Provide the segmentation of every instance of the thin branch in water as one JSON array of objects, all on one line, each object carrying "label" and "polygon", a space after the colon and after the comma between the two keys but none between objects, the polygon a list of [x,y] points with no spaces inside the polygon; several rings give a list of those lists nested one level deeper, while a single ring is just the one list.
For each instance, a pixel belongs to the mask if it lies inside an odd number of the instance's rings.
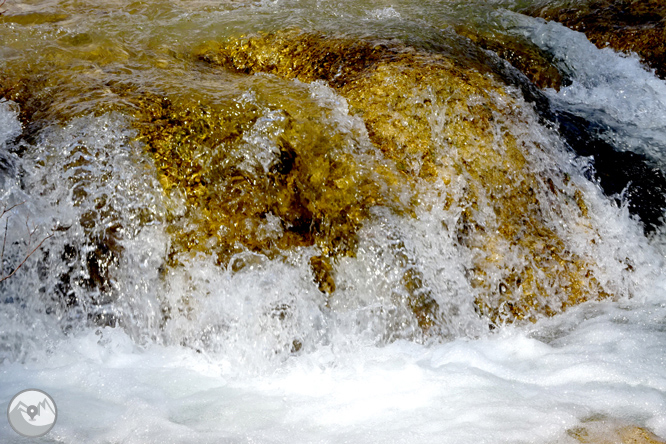
[{"label": "thin branch in water", "polygon": [[34,253],[39,249],[46,240],[54,236],[54,235],[55,234],[51,233],[42,240],[33,250],[28,253],[20,264],[8,275],[4,277],[0,278],[0,283],[8,279],[14,275],[26,262],[31,256]]},{"label": "thin branch in water", "polygon": [[[23,202],[13,205],[10,207],[9,208],[3,207],[2,213],[0,214],[0,218],[13,209],[26,203],[25,202],[24,200]],[[0,5],[1,7],[1,3]]]},{"label": "thin branch in water", "polygon": [[37,230],[38,227],[35,225],[33,225],[33,229],[31,231],[29,224],[29,218],[26,218],[26,222],[25,222],[27,233],[28,231],[28,240],[27,244],[30,245],[32,244],[32,237]]},{"label": "thin branch in water", "polygon": [[[10,216],[8,214],[5,224],[5,229],[3,236],[2,249],[0,253],[0,283],[8,279],[14,275],[27,261],[44,243],[45,241],[54,236],[54,232],[49,234],[41,240],[37,246],[29,252],[17,266],[7,275],[3,277],[4,261],[4,254],[6,246],[6,242],[8,229],[8,224]],[[25,224],[28,234],[27,249],[32,245],[32,239],[38,228],[35,224],[31,230],[30,226],[30,222],[29,218],[26,218]],[[5,205],[0,214],[0,218],[1,218],[17,207],[25,203],[25,201],[7,208]],[[0,5],[1,7],[5,0]]]},{"label": "thin branch in water", "polygon": [[7,234],[9,217],[7,217],[6,220],[5,229],[3,237],[3,240],[2,251],[0,255],[0,276],[2,276],[2,274],[4,267],[4,255],[6,243]]},{"label": "thin branch in water", "polygon": [[[4,267],[4,255],[6,243],[9,215],[6,220],[5,230],[3,236],[3,242],[2,251],[0,255],[0,276],[2,276],[2,272]],[[0,213],[0,218],[1,218],[15,208],[25,203],[25,201],[14,205],[8,208],[4,205],[1,215]],[[0,5],[4,4],[4,0]]]},{"label": "thin branch in water", "polygon": [[[4,5],[6,2],[6,0],[2,0],[1,4],[0,2],[0,7],[4,6]],[[7,10],[3,11],[0,11],[0,16],[4,14]]]}]

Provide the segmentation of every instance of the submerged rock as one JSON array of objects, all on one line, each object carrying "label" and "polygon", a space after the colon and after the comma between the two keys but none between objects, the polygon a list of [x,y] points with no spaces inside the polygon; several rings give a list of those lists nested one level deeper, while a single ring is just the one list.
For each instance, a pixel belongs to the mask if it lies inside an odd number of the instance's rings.
[{"label": "submerged rock", "polygon": [[0,11],[0,23],[13,23],[26,26],[60,22],[65,20],[69,17],[67,14],[59,13],[34,12],[19,14],[2,14]]},{"label": "submerged rock", "polygon": [[[173,268],[199,253],[215,255],[220,266],[241,267],[233,258],[248,251],[270,258],[284,257],[285,252],[303,247],[316,247],[310,265],[314,282],[327,299],[336,298],[336,268],[342,257],[356,255],[358,230],[371,218],[371,208],[381,206],[402,217],[413,217],[426,206],[439,205],[451,218],[441,222],[443,234],[471,259],[465,271],[479,314],[494,323],[550,316],[583,301],[617,295],[614,287],[599,277],[593,247],[599,236],[591,220],[585,194],[567,174],[556,169],[551,156],[528,130],[538,124],[530,108],[509,92],[490,67],[468,66],[457,59],[391,41],[351,38],[289,30],[206,43],[194,50],[194,57],[149,58],[133,62],[151,71],[150,83],[125,68],[129,56],[122,48],[87,37],[70,43],[67,52],[50,54],[43,70],[15,64],[0,92],[20,104],[26,142],[44,126],[85,115],[117,111],[130,117],[137,136],[155,165],[167,206],[165,219],[171,240],[166,262]],[[426,276],[398,238],[393,254],[399,257],[403,301],[422,330],[436,335],[444,317],[443,296],[431,290]],[[114,234],[89,236],[99,252],[74,256],[87,263],[88,285],[103,289],[123,252]],[[328,106],[314,95],[313,88],[323,89],[336,104]],[[432,190],[439,190],[436,203],[421,198]],[[73,190],[86,180],[73,176]],[[335,112],[344,114],[344,120],[330,118]]]},{"label": "submerged rock", "polygon": [[[182,102],[152,100],[136,114],[136,126],[156,163],[164,190],[174,204],[171,213],[171,229],[174,240],[173,255],[190,251],[217,253],[219,263],[226,264],[234,254],[249,250],[273,257],[281,251],[300,246],[317,245],[325,256],[353,254],[356,232],[370,206],[390,203],[381,189],[388,187],[381,176],[382,167],[369,157],[365,163],[349,147],[354,145],[354,137],[326,122],[325,111],[306,95],[306,90],[295,88],[291,98],[270,90],[258,91],[256,100],[240,101],[234,100],[214,106],[198,104],[186,99]],[[313,265],[320,287],[330,289],[329,279],[320,266]]]},{"label": "submerged rock", "polygon": [[[583,195],[569,184],[565,175],[555,172],[541,173],[533,162],[539,147],[522,137],[518,128],[528,124],[500,83],[474,70],[459,66],[447,58],[387,43],[331,37],[293,30],[210,43],[198,49],[195,54],[203,61],[245,73],[263,72],[306,82],[325,81],[347,100],[352,110],[364,120],[371,140],[386,156],[394,161],[408,182],[465,181],[465,194],[447,196],[447,209],[460,212],[456,228],[459,245],[473,252],[475,258],[469,279],[478,293],[477,304],[479,311],[495,321],[536,318],[539,314],[551,315],[582,301],[608,296],[595,277],[589,259],[579,255],[552,219],[557,213],[582,222],[588,217]],[[436,304],[414,302],[410,305],[432,312],[433,318],[438,316]],[[505,256],[508,252],[518,260],[510,260]],[[549,207],[557,208],[555,215]]]},{"label": "submerged rock", "polygon": [[649,67],[654,69],[660,78],[666,78],[666,41],[664,37],[666,30],[666,3],[660,0],[639,1],[635,0],[590,0],[583,2],[561,2],[541,4],[520,11],[526,14],[560,22],[570,28],[584,33],[599,48],[609,46],[618,51],[637,53]]},{"label": "submerged rock", "polygon": [[559,90],[563,83],[567,83],[568,79],[564,78],[554,63],[553,56],[540,48],[524,36],[511,35],[492,32],[481,32],[471,28],[457,26],[456,33],[468,38],[481,48],[495,52],[501,58],[507,61],[526,76],[530,81],[540,88],[552,88]]},{"label": "submerged rock", "polygon": [[595,418],[583,422],[579,427],[568,430],[567,434],[579,442],[586,444],[662,444],[666,443],[665,441],[645,428],[629,424],[619,420],[608,418]]}]

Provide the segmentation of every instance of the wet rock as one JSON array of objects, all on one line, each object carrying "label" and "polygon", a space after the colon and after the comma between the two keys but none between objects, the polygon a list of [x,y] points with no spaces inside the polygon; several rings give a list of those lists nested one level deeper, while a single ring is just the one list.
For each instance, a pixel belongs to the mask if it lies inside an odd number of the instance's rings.
[{"label": "wet rock", "polygon": [[609,46],[618,51],[637,53],[649,67],[654,69],[659,77],[666,78],[666,41],[664,37],[666,30],[666,4],[660,0],[637,1],[633,0],[594,0],[582,2],[550,3],[545,6],[530,7],[520,11],[526,14],[560,22],[570,28],[584,33],[599,48]]},{"label": "wet rock", "polygon": [[[174,243],[172,250],[173,260],[182,252],[214,252],[220,263],[225,265],[234,254],[247,250],[273,257],[281,251],[301,246],[317,245],[325,256],[352,254],[356,242],[355,233],[372,205],[388,202],[380,189],[385,187],[371,164],[364,164],[344,147],[354,143],[353,138],[328,124],[321,108],[307,96],[306,91],[296,89],[299,100],[284,99],[284,91],[257,91],[256,102],[230,100],[214,106],[199,105],[187,99],[177,102],[170,100],[146,100],[137,114],[136,126],[157,166],[164,191],[173,203],[170,219]],[[321,291],[331,291],[330,279],[316,271]]]},{"label": "wet rock", "polygon": [[583,421],[581,425],[568,431],[567,434],[581,443],[590,444],[664,444],[666,441],[657,436],[647,429],[639,426],[628,424],[623,421],[609,418],[594,418],[589,420]]},{"label": "wet rock", "polygon": [[315,256],[310,259],[310,263],[313,271],[314,279],[318,286],[319,290],[325,293],[330,294],[334,292],[336,287],[333,275],[333,268],[329,258],[321,256]]},{"label": "wet rock", "polygon": [[[552,205],[585,218],[583,197],[569,187],[563,174],[547,178],[534,172],[525,144],[509,129],[525,124],[498,83],[474,70],[464,68],[444,57],[382,42],[331,37],[294,30],[211,43],[197,50],[196,55],[205,62],[244,73],[264,72],[306,82],[324,80],[346,98],[351,108],[364,120],[371,140],[403,173],[407,181],[450,181],[459,176],[467,179],[465,196],[451,196],[449,202],[461,210],[457,229],[460,246],[475,252],[474,266],[470,271],[470,281],[478,293],[477,304],[480,313],[494,320],[533,319],[540,314],[552,315],[582,301],[607,296],[597,281],[587,259],[576,254],[548,221],[544,206]],[[543,194],[547,180],[558,182],[556,193],[572,194],[571,198],[564,201]],[[436,304],[414,298],[411,302],[416,311],[437,313]],[[519,254],[521,265],[511,264],[502,257],[508,251]],[[418,287],[419,276],[406,276],[406,283]],[[499,135],[493,131],[496,127],[504,128]],[[574,202],[571,209],[565,202]]]},{"label": "wet rock", "polygon": [[66,14],[60,13],[30,12],[29,13],[17,14],[0,14],[0,23],[13,23],[26,26],[35,25],[39,25],[49,23],[55,23],[66,20],[69,16]]},{"label": "wet rock", "polygon": [[[373,164],[370,158],[366,165],[346,148],[357,143],[354,134],[336,129],[325,115],[329,112],[312,99],[307,88],[291,85],[292,92],[285,94],[286,81],[265,87],[246,82],[248,88],[256,89],[255,99],[244,99],[237,90],[218,101],[200,92],[175,87],[173,91],[157,93],[130,83],[107,81],[102,73],[87,81],[87,70],[82,77],[64,68],[65,58],[56,57],[58,63],[45,72],[31,72],[30,67],[14,66],[0,92],[21,105],[21,119],[25,122],[24,141],[30,144],[43,127],[93,112],[119,111],[133,115],[138,137],[156,163],[161,183],[170,203],[168,220],[173,241],[169,255],[171,265],[178,264],[180,254],[214,253],[222,265],[237,253],[248,250],[274,257],[282,251],[297,247],[317,245],[325,256],[352,254],[356,241],[355,234],[369,207],[378,204],[387,204],[382,166]],[[106,268],[98,265],[97,255],[106,257],[104,250],[90,256],[90,279],[99,283],[105,280]],[[86,202],[84,179],[72,183],[74,199]],[[122,57],[104,68],[114,72]]]},{"label": "wet rock", "polygon": [[640,219],[647,236],[663,225],[666,211],[666,177],[663,171],[659,168],[645,155],[624,150],[611,144],[604,136],[608,129],[567,111],[554,108],[546,96],[534,85],[502,66],[491,64],[494,72],[506,82],[520,88],[526,100],[534,104],[543,124],[554,126],[570,148],[578,155],[591,158],[593,167],[589,178],[597,181],[606,195],[616,200],[619,205],[626,199],[629,211]]},{"label": "wet rock", "polygon": [[[179,78],[155,62],[152,83],[135,80],[136,73],[123,71],[128,55],[119,47],[99,45],[86,38],[72,43],[76,57],[67,62],[66,53],[53,55],[43,72],[15,65],[1,94],[20,103],[28,134],[36,134],[40,126],[81,116],[116,111],[130,116],[138,138],[156,167],[167,204],[166,222],[170,236],[169,265],[173,267],[199,253],[215,255],[220,266],[245,267],[230,260],[245,251],[273,259],[292,249],[315,246],[319,252],[310,261],[314,282],[328,298],[335,298],[335,260],[356,254],[358,232],[374,206],[383,206],[404,217],[416,214],[420,190],[444,185],[444,208],[456,221],[443,229],[472,257],[467,273],[479,314],[497,323],[557,314],[573,304],[610,296],[596,276],[594,258],[572,241],[570,231],[583,225],[594,241],[584,194],[561,172],[545,169],[534,162],[546,153],[524,130],[537,123],[505,89],[504,77],[491,74],[505,68],[482,64],[490,59],[487,53],[468,66],[457,58],[384,40],[359,39],[292,30],[205,43],[194,50],[194,57],[173,58],[169,69],[177,69]],[[406,257],[402,271],[405,300],[422,330],[436,332],[443,315],[436,295],[414,261]],[[351,116],[364,124],[362,129],[348,128],[329,117],[333,111],[312,98],[311,83],[322,82],[346,100]],[[101,286],[122,253],[111,244],[81,258],[88,265],[90,284]],[[558,118],[531,82],[537,106],[545,120]],[[87,197],[72,183],[73,197],[85,203]],[[80,60],[95,62],[93,70]],[[91,235],[91,246],[100,239]],[[453,184],[463,184],[460,193]]]},{"label": "wet rock", "polygon": [[602,138],[604,129],[594,125],[582,118],[560,110],[554,115],[560,132],[568,143],[578,155],[593,157],[594,176],[606,194],[613,197],[619,204],[625,199],[630,212],[638,217],[643,224],[646,234],[650,234],[663,224],[663,218],[666,211],[666,178],[662,170],[655,166],[646,156],[628,151],[622,151],[608,143]]},{"label": "wet rock", "polygon": [[491,32],[486,33],[470,28],[460,26],[455,29],[457,33],[468,38],[481,48],[495,52],[501,58],[507,61],[526,76],[529,80],[540,88],[552,88],[559,90],[563,83],[569,81],[563,77],[553,62],[552,55],[544,51],[523,36],[510,35]]}]

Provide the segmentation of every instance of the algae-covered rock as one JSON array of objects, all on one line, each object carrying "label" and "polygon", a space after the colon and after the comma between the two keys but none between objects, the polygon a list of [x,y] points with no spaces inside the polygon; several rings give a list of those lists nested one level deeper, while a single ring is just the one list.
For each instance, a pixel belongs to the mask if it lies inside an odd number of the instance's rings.
[{"label": "algae-covered rock", "polygon": [[[456,64],[447,58],[387,43],[331,37],[292,30],[210,43],[196,50],[196,54],[201,60],[245,73],[264,72],[305,82],[324,80],[346,98],[352,110],[363,119],[373,143],[403,171],[408,181],[451,181],[461,177],[467,184],[464,196],[448,196],[447,205],[459,211],[457,231],[459,244],[475,253],[474,265],[470,272],[470,281],[478,292],[477,305],[480,312],[494,320],[533,319],[540,314],[553,315],[574,304],[606,295],[594,276],[589,260],[576,254],[546,213],[552,204],[561,211],[576,212],[584,220],[587,216],[582,193],[568,190],[566,176],[555,173],[554,177],[541,176],[531,162],[527,144],[514,129],[527,124],[516,110],[517,105],[494,79]],[[437,312],[436,304],[413,302],[413,306]],[[510,261],[504,256],[510,252],[521,259]]]},{"label": "algae-covered rock", "polygon": [[[155,160],[164,190],[174,203],[171,213],[174,253],[193,251],[217,253],[219,263],[227,263],[232,255],[246,249],[271,256],[293,247],[315,245],[327,256],[353,254],[356,231],[372,205],[387,203],[381,192],[381,180],[371,163],[363,164],[347,148],[354,140],[325,121],[324,111],[301,90],[297,101],[267,90],[264,97],[260,91],[255,102],[233,100],[215,105],[198,104],[187,99],[180,101],[150,99],[136,114],[136,125],[151,155]],[[314,269],[322,288],[330,289],[329,279],[318,262]],[[177,208],[179,199],[182,211]]]},{"label": "algae-covered rock", "polygon": [[[359,142],[353,129],[339,127],[330,117],[332,110],[314,100],[307,86],[275,79],[258,82],[249,76],[223,79],[218,73],[208,81],[214,84],[213,92],[196,88],[207,82],[188,63],[172,59],[173,64],[191,76],[193,87],[158,70],[159,86],[146,86],[123,74],[124,51],[108,52],[98,57],[95,45],[87,45],[72,59],[55,52],[41,71],[17,64],[8,72],[0,94],[21,104],[21,118],[25,124],[24,138],[30,139],[42,128],[56,122],[66,123],[74,117],[116,111],[132,116],[132,124],[155,163],[168,205],[167,230],[172,236],[168,262],[173,266],[197,253],[213,254],[224,267],[234,254],[247,250],[274,257],[293,248],[316,245],[322,253],[321,260],[312,260],[313,276],[322,291],[330,293],[335,288],[330,263],[334,257],[354,254],[357,231],[372,205],[386,205],[400,211],[398,172]],[[105,277],[106,273],[98,273],[93,260],[90,275]],[[85,190],[85,181],[71,184],[74,189]],[[90,69],[85,63],[87,57],[95,61]],[[393,184],[393,194],[385,192]]]},{"label": "algae-covered rock", "polygon": [[583,2],[559,2],[527,8],[520,12],[559,22],[570,28],[584,33],[598,48],[609,46],[618,51],[637,53],[649,67],[653,68],[659,77],[666,79],[666,3],[660,0],[592,0]]},{"label": "algae-covered rock", "polygon": [[13,23],[26,26],[60,22],[65,20],[69,17],[67,14],[59,13],[54,13],[34,12],[19,14],[3,14],[0,11],[0,23]]},{"label": "algae-covered rock", "polygon": [[[443,228],[473,259],[466,273],[480,314],[498,322],[552,315],[583,301],[608,296],[595,274],[593,260],[571,238],[572,229],[590,230],[584,194],[562,173],[534,162],[544,151],[524,130],[535,123],[524,111],[524,106],[486,69],[464,65],[451,58],[389,41],[351,38],[290,30],[206,43],[194,49],[194,57],[130,54],[121,47],[89,36],[58,43],[69,45],[67,50],[46,55],[41,67],[14,65],[0,93],[20,103],[27,137],[44,122],[66,122],[73,117],[117,111],[130,116],[138,138],[154,162],[167,206],[166,223],[171,239],[167,261],[173,267],[195,254],[212,254],[223,267],[239,252],[252,251],[274,259],[295,248],[315,246],[317,251],[310,261],[313,279],[327,298],[336,297],[336,268],[339,258],[356,254],[358,231],[371,215],[372,206],[383,206],[404,217],[414,217],[421,201],[418,193],[433,187],[450,187],[438,204],[456,220]],[[405,257],[401,282],[408,306],[425,332],[442,321],[441,296],[430,291],[427,279],[413,259]],[[363,128],[351,129],[330,117],[333,110],[312,97],[312,83],[332,88]],[[150,82],[143,82],[136,72],[125,68],[129,63],[150,72]],[[105,269],[97,271],[92,260],[89,274],[105,279]]]}]

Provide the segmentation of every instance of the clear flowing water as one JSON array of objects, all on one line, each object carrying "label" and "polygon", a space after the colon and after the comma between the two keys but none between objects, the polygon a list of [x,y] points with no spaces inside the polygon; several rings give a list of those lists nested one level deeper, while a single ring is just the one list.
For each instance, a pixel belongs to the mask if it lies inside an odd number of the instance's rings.
[{"label": "clear flowing water", "polygon": [[[235,162],[237,170],[269,172],[281,150],[275,141],[290,130],[284,119],[306,115],[301,131],[322,127],[337,146],[335,153],[362,165],[354,174],[421,168],[418,158],[405,167],[383,155],[350,99],[322,80],[308,82],[262,73],[212,72],[188,57],[198,45],[254,33],[296,28],[358,39],[374,38],[444,55],[463,65],[469,60],[453,31],[460,23],[479,31],[519,36],[548,53],[570,83],[544,92],[554,106],[611,128],[603,137],[622,149],[644,154],[658,168],[664,169],[666,84],[641,66],[637,58],[594,47],[584,36],[560,25],[510,12],[508,2],[215,1],[133,2],[37,1],[7,2],[8,13],[0,27],[0,70],[8,77],[38,72],[35,89],[57,98],[53,114],[21,121],[21,105],[10,100],[0,102],[0,198],[6,207],[20,203],[4,220],[3,274],[15,267],[38,241],[53,233],[13,276],[0,284],[0,400],[6,404],[20,389],[39,388],[56,399],[59,419],[54,429],[36,442],[87,443],[353,442],[458,443],[576,443],[571,429],[600,421],[640,426],[666,437],[666,238],[661,228],[647,236],[625,202],[607,197],[588,173],[589,161],[571,153],[553,125],[544,123],[516,86],[506,85],[491,99],[505,104],[511,118],[493,126],[495,135],[507,130],[523,149],[525,169],[563,190],[555,199],[538,194],[549,229],[564,241],[567,253],[586,258],[595,280],[608,297],[579,304],[548,318],[540,312],[533,321],[479,314],[478,302],[485,294],[471,271],[479,269],[481,246],[465,245],[455,228],[464,210],[446,203],[474,191],[473,177],[463,174],[446,181],[419,179],[393,193],[406,212],[381,204],[371,206],[355,236],[354,253],[335,257],[335,291],[328,296],[313,278],[312,257],[322,254],[322,244],[302,242],[287,249],[258,251],[239,241],[229,258],[220,260],[212,235],[185,253],[178,244],[179,234],[204,231],[180,191],[168,192],[160,162],[152,157],[140,125],[140,105],[117,91],[147,91],[214,107],[227,105],[256,114],[230,155],[214,162]],[[504,294],[500,262],[521,266],[526,260],[519,247],[499,242],[485,256],[484,278]],[[435,156],[446,156],[452,136],[445,129],[456,122],[442,103],[423,116],[431,130]],[[424,329],[414,311],[407,274],[414,275],[439,308],[435,326]],[[271,212],[251,231],[258,240],[282,238],[290,227]],[[561,301],[559,281],[535,273],[547,290],[544,305]],[[491,199],[475,191],[481,219],[492,225]],[[0,421],[1,442],[24,442],[4,421]],[[410,90],[404,97],[422,100],[427,86]],[[491,150],[509,150],[499,142]]]}]

